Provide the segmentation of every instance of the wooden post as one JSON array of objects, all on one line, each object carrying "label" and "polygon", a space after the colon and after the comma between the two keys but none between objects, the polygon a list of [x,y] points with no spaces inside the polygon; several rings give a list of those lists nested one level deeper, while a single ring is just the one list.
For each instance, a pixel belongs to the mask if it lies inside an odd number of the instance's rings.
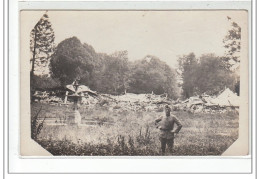
[{"label": "wooden post", "polygon": [[78,109],[79,109],[78,102],[79,98],[75,98],[77,99],[74,99],[74,124],[75,122],[78,126],[81,125],[81,116]]},{"label": "wooden post", "polygon": [[66,91],[64,102],[66,104],[67,103],[68,91]]}]

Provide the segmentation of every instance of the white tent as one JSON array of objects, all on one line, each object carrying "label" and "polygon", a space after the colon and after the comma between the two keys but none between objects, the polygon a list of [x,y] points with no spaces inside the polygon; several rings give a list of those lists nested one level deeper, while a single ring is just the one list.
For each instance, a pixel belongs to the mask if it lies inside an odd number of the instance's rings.
[{"label": "white tent", "polygon": [[211,103],[222,106],[232,106],[239,107],[240,104],[239,97],[228,88],[226,89],[216,98],[211,100]]}]

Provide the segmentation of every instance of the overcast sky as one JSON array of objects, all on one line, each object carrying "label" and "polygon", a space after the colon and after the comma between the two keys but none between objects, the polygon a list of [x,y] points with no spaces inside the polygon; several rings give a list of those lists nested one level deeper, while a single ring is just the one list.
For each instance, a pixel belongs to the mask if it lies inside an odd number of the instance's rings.
[{"label": "overcast sky", "polygon": [[[55,34],[55,43],[58,44],[63,40],[74,36],[78,37],[82,43],[86,43],[93,46],[96,51],[110,54],[116,51],[123,50],[128,50],[129,60],[143,59],[147,55],[153,55],[158,57],[163,61],[167,62],[171,67],[176,67],[178,57],[193,51],[198,58],[201,54],[210,53],[214,53],[219,56],[224,54],[224,49],[222,41],[227,32],[230,27],[230,23],[226,17],[229,16],[242,27],[246,27],[247,15],[246,11],[50,11],[48,12],[50,23],[51,21]],[[21,13],[22,19],[21,23],[25,23],[28,29],[32,29],[39,19],[43,16],[44,11],[27,11]]]}]

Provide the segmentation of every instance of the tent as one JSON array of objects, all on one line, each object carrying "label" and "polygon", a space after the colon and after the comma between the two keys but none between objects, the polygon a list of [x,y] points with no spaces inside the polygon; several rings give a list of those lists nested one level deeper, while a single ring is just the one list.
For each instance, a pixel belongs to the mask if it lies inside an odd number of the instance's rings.
[{"label": "tent", "polygon": [[211,100],[211,103],[221,106],[230,106],[239,107],[240,104],[239,97],[228,88],[226,89],[216,98]]}]

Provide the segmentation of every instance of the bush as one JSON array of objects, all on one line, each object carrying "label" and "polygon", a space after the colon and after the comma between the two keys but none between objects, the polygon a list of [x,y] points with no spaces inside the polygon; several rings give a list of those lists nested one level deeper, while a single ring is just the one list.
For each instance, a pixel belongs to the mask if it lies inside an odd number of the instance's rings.
[{"label": "bush", "polygon": [[61,87],[61,85],[58,79],[56,79],[49,77],[45,75],[46,76],[36,76],[32,77],[34,78],[32,86],[34,86],[34,88],[46,90],[51,89],[57,88]]},{"label": "bush", "polygon": [[37,138],[41,131],[42,130],[45,119],[45,118],[41,121],[39,121],[38,116],[42,108],[42,106],[34,116],[31,116],[31,138],[35,140],[37,140]]},{"label": "bush", "polygon": [[117,140],[113,142],[109,139],[107,139],[107,144],[100,144],[80,143],[82,142],[75,143],[65,138],[62,140],[53,140],[52,138],[46,139],[38,139],[39,144],[47,150],[54,155],[65,155],[80,156],[84,155],[89,156],[138,156],[149,155],[147,156],[159,155],[159,153],[152,144],[151,140],[149,127],[147,126],[143,135],[142,133],[142,129],[140,129],[140,134],[135,138],[129,135],[128,138],[126,136],[120,135],[117,136]]}]

